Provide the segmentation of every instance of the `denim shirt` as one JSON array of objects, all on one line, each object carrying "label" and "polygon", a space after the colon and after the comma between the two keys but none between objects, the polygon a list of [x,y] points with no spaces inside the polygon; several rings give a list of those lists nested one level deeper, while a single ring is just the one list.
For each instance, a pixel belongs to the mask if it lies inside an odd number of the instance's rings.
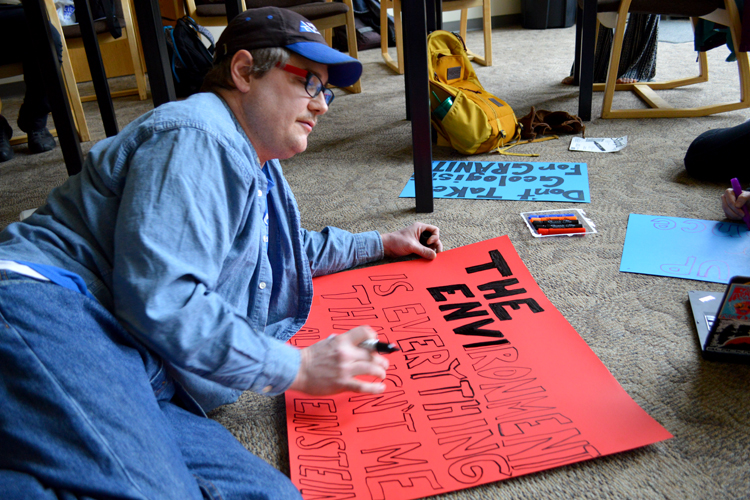
[{"label": "denim shirt", "polygon": [[[216,95],[203,93],[183,101],[165,104],[135,120],[116,136],[100,141],[90,150],[81,172],[50,193],[47,203],[23,222],[11,224],[0,235],[0,259],[28,261],[62,268],[82,276],[88,289],[127,329],[165,361],[174,377],[205,411],[236,400],[244,389],[274,395],[287,390],[299,370],[299,351],[286,343],[305,323],[313,300],[312,278],[383,258],[382,240],[376,231],[354,234],[330,226],[317,233],[301,228],[298,207],[277,159],[266,163],[273,183],[266,196],[268,182],[251,143],[227,105]],[[263,214],[267,203],[269,222],[266,248]]]}]

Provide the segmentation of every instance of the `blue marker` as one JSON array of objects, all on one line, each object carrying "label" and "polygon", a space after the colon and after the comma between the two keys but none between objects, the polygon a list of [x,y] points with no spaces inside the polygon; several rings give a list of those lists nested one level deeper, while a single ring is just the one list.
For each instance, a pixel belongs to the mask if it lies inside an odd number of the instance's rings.
[{"label": "blue marker", "polygon": [[561,217],[577,217],[576,214],[572,213],[564,213],[562,214],[540,214],[528,216],[528,219],[537,218]]}]

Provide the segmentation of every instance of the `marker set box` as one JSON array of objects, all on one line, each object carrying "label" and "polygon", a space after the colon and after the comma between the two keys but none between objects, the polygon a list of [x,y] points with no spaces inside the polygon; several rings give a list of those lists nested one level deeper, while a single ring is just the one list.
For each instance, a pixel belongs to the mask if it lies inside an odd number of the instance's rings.
[{"label": "marker set box", "polygon": [[593,222],[585,216],[585,213],[579,209],[557,209],[522,213],[520,214],[531,233],[533,237],[540,238],[558,236],[579,236],[597,233]]}]

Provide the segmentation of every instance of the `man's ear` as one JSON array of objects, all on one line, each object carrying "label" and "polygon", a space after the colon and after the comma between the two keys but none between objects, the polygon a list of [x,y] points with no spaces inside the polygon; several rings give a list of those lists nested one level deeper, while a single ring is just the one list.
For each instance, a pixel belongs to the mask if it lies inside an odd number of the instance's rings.
[{"label": "man's ear", "polygon": [[245,50],[240,50],[233,55],[230,66],[230,71],[235,87],[242,93],[248,92],[250,88],[250,81],[253,77],[251,75],[251,69],[253,65],[253,58],[249,51]]}]

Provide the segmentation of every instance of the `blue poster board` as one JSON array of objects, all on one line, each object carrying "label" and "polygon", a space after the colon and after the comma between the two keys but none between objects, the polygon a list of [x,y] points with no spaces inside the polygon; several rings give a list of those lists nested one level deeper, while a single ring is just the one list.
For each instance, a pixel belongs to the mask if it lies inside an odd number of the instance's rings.
[{"label": "blue poster board", "polygon": [[620,271],[720,283],[726,284],[733,275],[750,275],[750,233],[743,223],[724,222],[650,215],[630,214],[621,262]]},{"label": "blue poster board", "polygon": [[[587,167],[585,163],[511,162],[434,161],[432,165],[433,198],[543,201],[548,202],[572,202],[589,203],[590,199]],[[399,196],[403,198],[415,198],[414,178],[413,174]]]}]

